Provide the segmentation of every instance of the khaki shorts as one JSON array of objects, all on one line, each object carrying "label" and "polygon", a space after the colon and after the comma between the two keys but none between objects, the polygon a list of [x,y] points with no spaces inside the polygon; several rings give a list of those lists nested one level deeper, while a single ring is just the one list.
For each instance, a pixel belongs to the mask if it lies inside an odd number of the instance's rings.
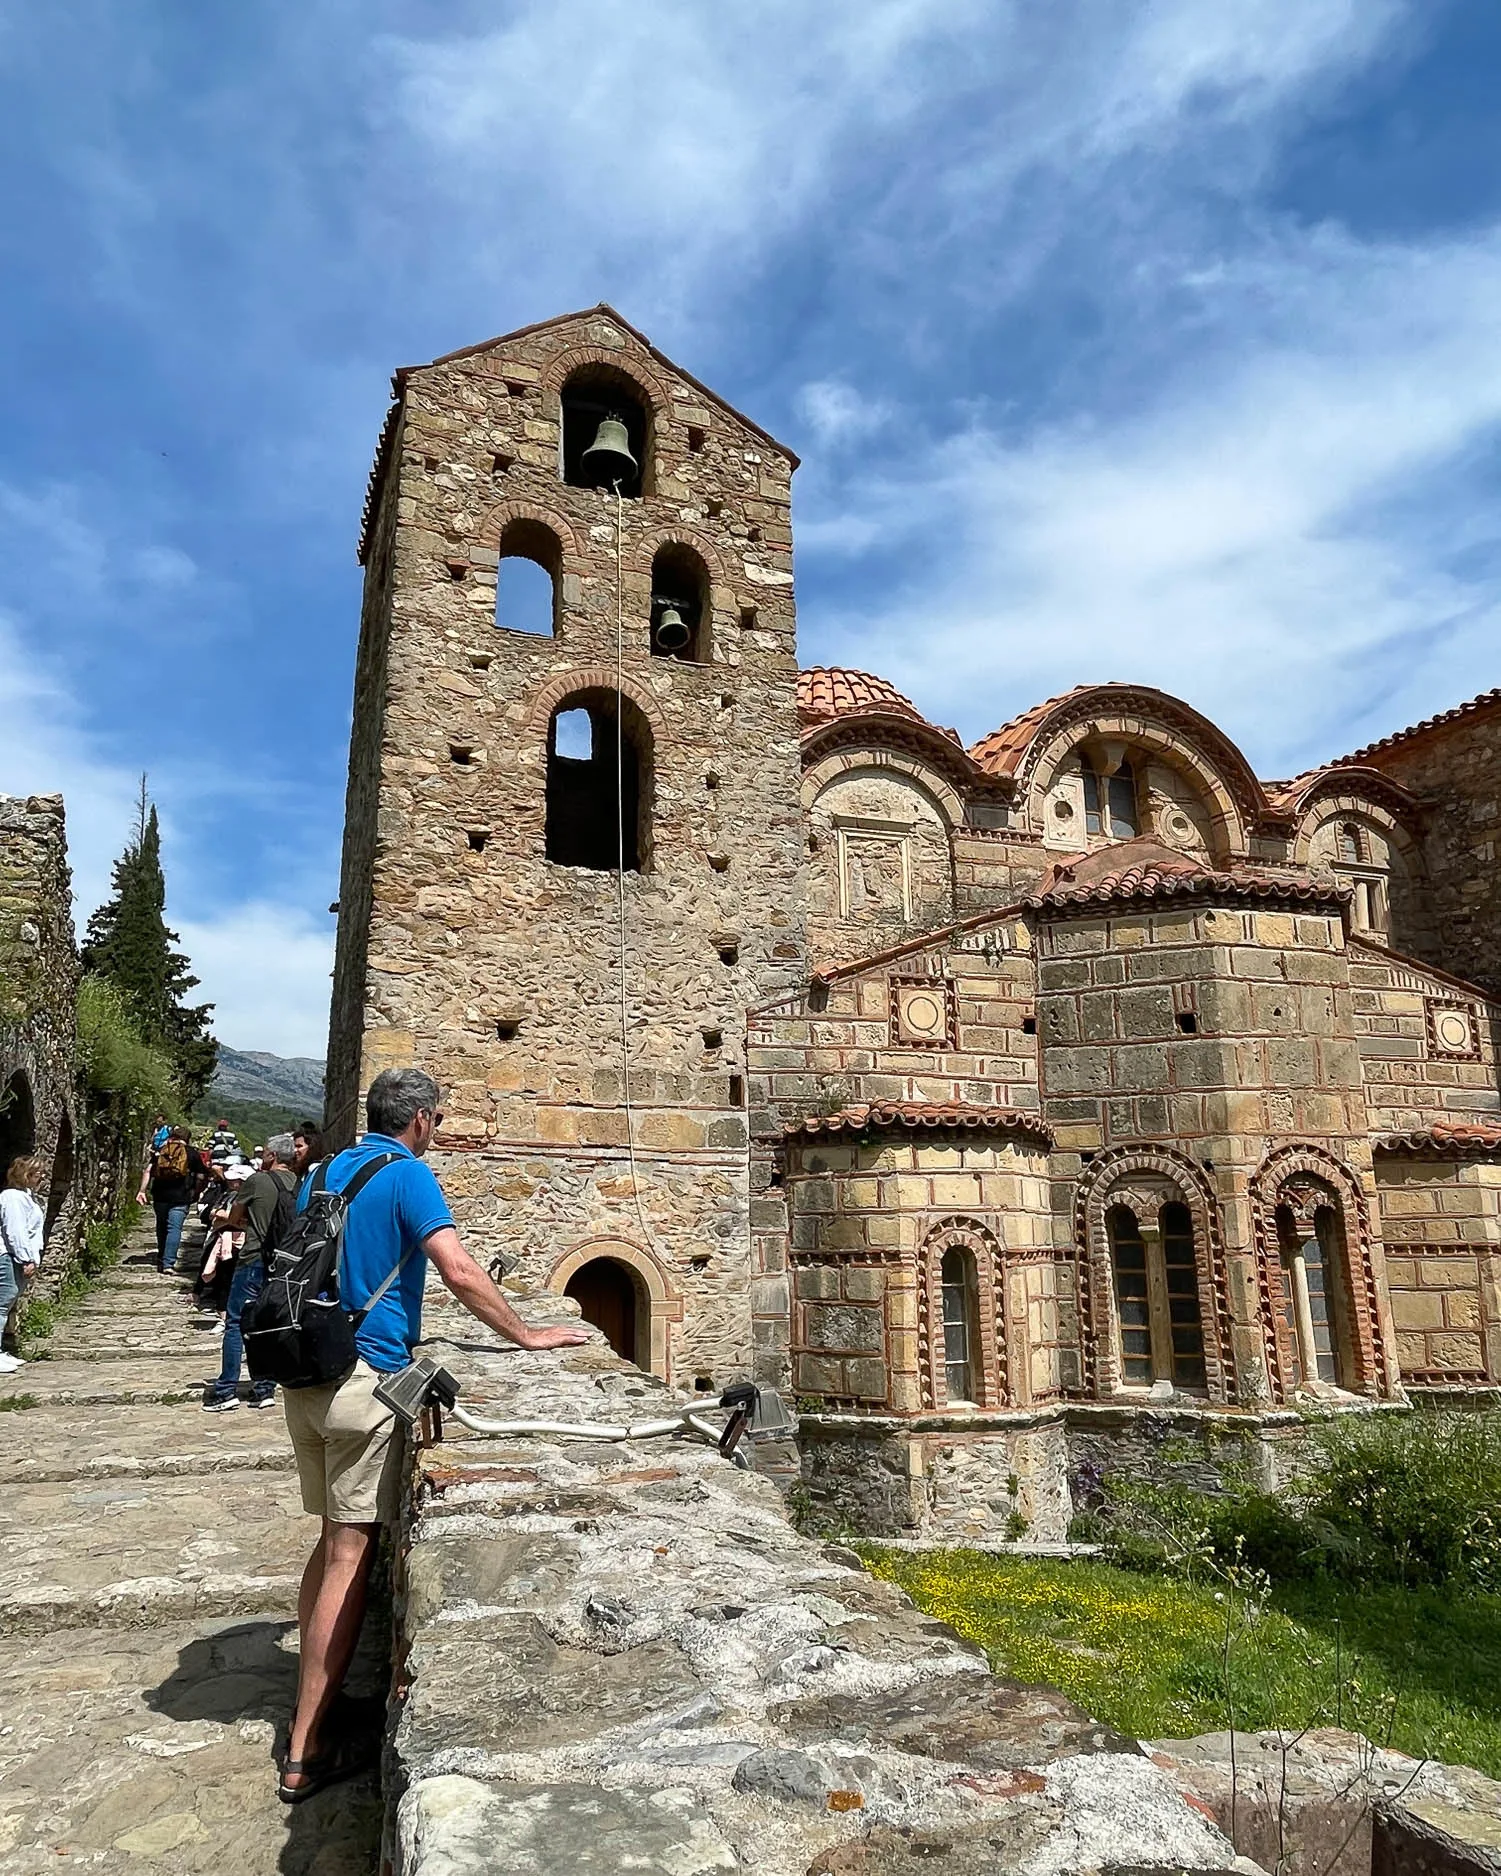
[{"label": "khaki shorts", "polygon": [[304,1509],[307,1513],[345,1524],[393,1523],[399,1514],[406,1452],[405,1426],[373,1396],[382,1376],[361,1360],[342,1382],[323,1387],[282,1390],[286,1420],[296,1457]]}]

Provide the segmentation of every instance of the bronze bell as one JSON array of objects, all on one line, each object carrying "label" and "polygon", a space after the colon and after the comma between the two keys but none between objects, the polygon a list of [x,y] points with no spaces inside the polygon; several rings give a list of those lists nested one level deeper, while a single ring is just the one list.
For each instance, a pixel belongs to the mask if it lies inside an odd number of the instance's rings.
[{"label": "bronze bell", "polygon": [[683,650],[690,642],[691,632],[677,605],[670,601],[663,605],[654,630],[655,645],[662,651],[670,653]]},{"label": "bronze bell", "polygon": [[610,413],[600,422],[594,441],[583,452],[580,467],[586,481],[595,486],[607,486],[632,480],[636,476],[638,466],[630,451],[627,425],[618,415]]}]

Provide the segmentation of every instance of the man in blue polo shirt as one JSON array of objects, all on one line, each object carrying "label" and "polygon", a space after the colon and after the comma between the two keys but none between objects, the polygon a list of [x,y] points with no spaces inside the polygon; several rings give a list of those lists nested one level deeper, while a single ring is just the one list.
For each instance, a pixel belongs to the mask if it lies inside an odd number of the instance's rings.
[{"label": "man in blue polo shirt", "polygon": [[[379,1734],[339,1724],[333,1710],[358,1640],[379,1532],[398,1512],[405,1456],[402,1426],[373,1395],[381,1376],[405,1368],[421,1335],[422,1300],[429,1260],[452,1295],[483,1322],[526,1350],[579,1346],[590,1336],[582,1326],[535,1328],[525,1322],[462,1245],[437,1179],[422,1161],[442,1120],[437,1082],[420,1069],[391,1069],[375,1077],[366,1099],[368,1133],[329,1163],[323,1183],[342,1192],[362,1169],[388,1159],[348,1205],[342,1252],[341,1298],[353,1311],[366,1307],[395,1271],[396,1278],[369,1310],[354,1339],[358,1358],[348,1376],[328,1387],[283,1390],[305,1511],[322,1519],[322,1532],[303,1575],[299,1604],[301,1643],[298,1698],[279,1789],[283,1801],[294,1804],[375,1761]],[[299,1194],[299,1207],[306,1204],[311,1178]]]}]

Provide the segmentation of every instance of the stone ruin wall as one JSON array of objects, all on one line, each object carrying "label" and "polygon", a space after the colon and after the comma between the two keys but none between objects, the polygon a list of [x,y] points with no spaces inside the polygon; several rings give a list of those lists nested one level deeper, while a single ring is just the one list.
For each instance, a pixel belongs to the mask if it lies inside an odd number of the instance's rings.
[{"label": "stone ruin wall", "polygon": [[[440,1077],[447,1111],[436,1167],[477,1247],[516,1255],[530,1280],[559,1284],[582,1257],[607,1253],[635,1270],[657,1339],[671,1321],[673,1373],[714,1386],[742,1371],[753,1298],[744,1043],[746,1011],[803,977],[804,961],[789,508],[790,458],[668,366],[611,316],[564,321],[404,375],[377,506],[360,705],[368,720],[352,774],[331,1060],[331,1098],[346,1106],[381,1067],[416,1062]],[[576,695],[614,696],[617,651],[617,526],[628,721],[651,745],[651,848],[639,875],[552,865],[543,855],[549,717]],[[579,365],[625,372],[652,410],[646,492],[628,501],[559,480],[560,388]],[[695,664],[650,654],[648,621],[653,553],[668,540],[692,549],[707,570],[712,657]],[[497,559],[521,524],[558,542],[555,634],[537,637],[495,625]],[[622,1075],[618,892],[624,886],[631,1115]],[[371,854],[368,921],[350,877]],[[381,720],[377,779],[369,723]],[[389,552],[377,529],[391,515]]]}]

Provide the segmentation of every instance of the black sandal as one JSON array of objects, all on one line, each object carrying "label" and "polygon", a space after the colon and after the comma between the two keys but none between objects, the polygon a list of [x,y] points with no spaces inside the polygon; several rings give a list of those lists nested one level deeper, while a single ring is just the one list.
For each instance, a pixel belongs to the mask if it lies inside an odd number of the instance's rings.
[{"label": "black sandal", "polygon": [[[336,1784],[370,1769],[379,1762],[380,1741],[345,1738],[328,1753],[304,1760],[286,1759],[282,1764],[277,1795],[284,1804],[297,1805]],[[289,1787],[286,1781],[288,1774],[304,1778],[306,1782]]]}]

